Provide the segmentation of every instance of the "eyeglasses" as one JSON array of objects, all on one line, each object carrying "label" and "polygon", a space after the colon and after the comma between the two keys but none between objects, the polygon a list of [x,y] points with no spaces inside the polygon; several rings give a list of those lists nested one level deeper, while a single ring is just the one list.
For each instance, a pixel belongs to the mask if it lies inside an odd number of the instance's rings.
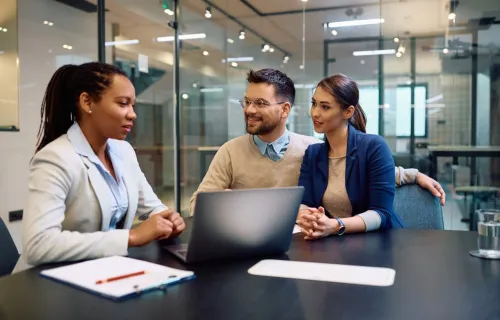
[{"label": "eyeglasses", "polygon": [[264,100],[259,99],[253,101],[251,100],[246,99],[244,100],[239,101],[242,108],[244,109],[248,107],[253,104],[256,108],[265,108],[274,105],[280,105],[286,103],[286,101],[274,103],[270,103]]}]

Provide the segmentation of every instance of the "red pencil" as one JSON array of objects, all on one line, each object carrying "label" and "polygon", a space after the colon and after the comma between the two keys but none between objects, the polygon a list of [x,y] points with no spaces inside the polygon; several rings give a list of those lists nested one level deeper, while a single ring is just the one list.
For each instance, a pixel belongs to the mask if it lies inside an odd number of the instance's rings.
[{"label": "red pencil", "polygon": [[132,273],[114,277],[103,280],[100,280],[96,281],[96,284],[103,284],[109,282],[115,281],[127,278],[145,274],[145,271],[140,271],[138,272]]}]

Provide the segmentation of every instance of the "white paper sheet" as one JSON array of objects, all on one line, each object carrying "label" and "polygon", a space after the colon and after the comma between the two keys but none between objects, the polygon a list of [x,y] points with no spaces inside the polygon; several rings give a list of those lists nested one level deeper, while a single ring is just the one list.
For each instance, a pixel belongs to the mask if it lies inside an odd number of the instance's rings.
[{"label": "white paper sheet", "polygon": [[279,260],[262,260],[248,270],[251,275],[309,280],[331,282],[365,285],[376,286],[391,286],[394,282],[396,272],[394,269],[386,268],[348,265],[332,264]]},{"label": "white paper sheet", "polygon": [[[131,294],[138,291],[143,291],[155,287],[177,281],[181,278],[187,278],[193,276],[193,272],[175,269],[131,258],[118,256],[110,257],[87,261],[67,266],[46,270],[41,272],[42,276],[50,277],[74,286],[89,290],[98,294],[113,298],[117,298]],[[102,284],[96,284],[97,280],[102,280],[122,275],[134,273],[145,270],[145,274]]]}]

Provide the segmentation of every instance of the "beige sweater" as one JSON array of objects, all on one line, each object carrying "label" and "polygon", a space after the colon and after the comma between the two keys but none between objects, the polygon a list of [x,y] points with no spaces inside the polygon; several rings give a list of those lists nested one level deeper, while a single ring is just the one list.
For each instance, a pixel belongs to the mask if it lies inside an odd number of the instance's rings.
[{"label": "beige sweater", "polygon": [[204,178],[196,191],[193,195],[190,202],[190,213],[193,214],[197,195],[199,192],[214,191],[229,189],[241,189],[264,188],[297,186],[302,160],[305,151],[310,144],[319,143],[322,141],[312,137],[289,132],[290,136],[290,141],[286,152],[281,160],[275,162],[260,153],[260,151],[253,140],[253,136],[249,134],[235,138],[222,145],[214,157]]},{"label": "beige sweater", "polygon": [[[323,142],[313,137],[290,132],[290,143],[282,159],[276,162],[261,154],[253,139],[253,136],[249,134],[235,138],[223,144],[214,157],[204,178],[190,200],[190,214],[194,215],[194,209],[198,193],[209,191],[219,191],[227,189],[244,189],[261,188],[288,187],[297,185],[302,161],[305,151],[310,144]],[[396,185],[407,183],[414,183],[418,171],[400,168],[396,168]]]}]

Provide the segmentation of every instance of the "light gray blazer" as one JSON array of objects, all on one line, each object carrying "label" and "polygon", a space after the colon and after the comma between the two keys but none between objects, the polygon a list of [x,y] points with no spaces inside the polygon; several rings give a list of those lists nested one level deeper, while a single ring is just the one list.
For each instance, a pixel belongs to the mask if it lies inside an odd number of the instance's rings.
[{"label": "light gray blazer", "polygon": [[46,146],[35,155],[31,162],[29,178],[29,194],[23,217],[22,228],[22,239],[23,251],[14,272],[28,268],[32,265],[54,262],[83,260],[115,255],[127,255],[129,230],[136,214],[143,220],[150,215],[167,209],[156,196],[141,170],[134,150],[128,142],[109,139],[107,144],[113,144],[113,151],[119,154],[124,163],[123,178],[128,193],[129,205],[123,229],[107,231],[110,223],[111,215],[111,204],[108,195],[106,182],[96,166],[85,157],[79,155],[66,134]]}]

